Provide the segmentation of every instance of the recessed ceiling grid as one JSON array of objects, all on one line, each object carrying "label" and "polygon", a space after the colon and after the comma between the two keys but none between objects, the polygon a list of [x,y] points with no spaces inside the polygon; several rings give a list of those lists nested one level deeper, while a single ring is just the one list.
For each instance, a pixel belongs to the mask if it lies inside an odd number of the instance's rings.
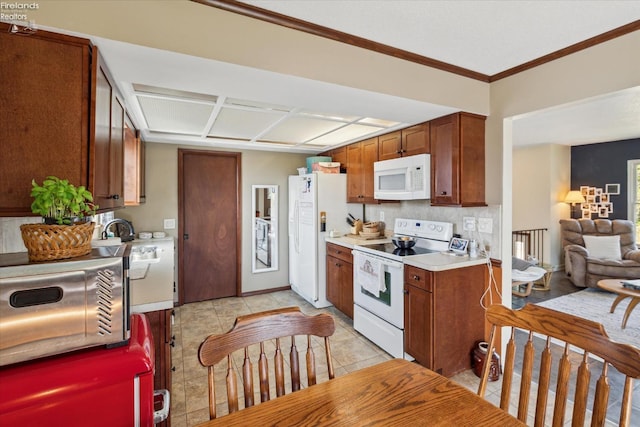
[{"label": "recessed ceiling grid", "polygon": [[249,144],[280,144],[293,147],[303,146],[320,148],[331,145],[338,145],[400,127],[402,123],[382,119],[316,112],[295,107],[284,106],[231,98],[222,95],[214,96],[139,85],[134,85],[135,95],[149,130],[154,133],[181,134],[191,137],[195,136],[210,141],[224,141],[245,142]]}]

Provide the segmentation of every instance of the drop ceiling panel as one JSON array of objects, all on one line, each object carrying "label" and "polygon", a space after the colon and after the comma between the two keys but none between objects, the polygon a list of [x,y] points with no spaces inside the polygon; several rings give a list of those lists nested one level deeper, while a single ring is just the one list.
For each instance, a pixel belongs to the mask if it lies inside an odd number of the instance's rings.
[{"label": "drop ceiling panel", "polygon": [[212,103],[196,102],[186,100],[138,95],[137,97],[143,114],[150,131],[193,134],[198,135],[203,133],[207,123],[213,111],[214,106]]},{"label": "drop ceiling panel", "polygon": [[281,141],[293,143],[302,143],[345,125],[344,123],[331,121],[310,117],[291,117],[275,127],[264,135],[261,139],[272,141]]},{"label": "drop ceiling panel", "polygon": [[208,136],[223,138],[229,138],[250,140],[261,134],[287,114],[282,111],[257,111],[242,110],[230,108],[223,108],[217,117],[211,130]]},{"label": "drop ceiling panel", "polygon": [[363,138],[367,135],[383,130],[385,128],[379,127],[375,127],[356,124],[350,124],[331,133],[319,137],[306,144],[309,145],[314,145],[325,146],[344,143],[344,142],[353,140]]}]

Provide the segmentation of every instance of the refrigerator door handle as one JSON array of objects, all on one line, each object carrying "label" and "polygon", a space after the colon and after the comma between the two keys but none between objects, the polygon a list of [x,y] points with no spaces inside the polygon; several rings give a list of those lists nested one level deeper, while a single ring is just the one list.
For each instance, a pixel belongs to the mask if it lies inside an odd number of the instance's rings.
[{"label": "refrigerator door handle", "polygon": [[295,252],[299,254],[300,252],[300,226],[299,201],[295,199],[294,208],[294,242]]}]

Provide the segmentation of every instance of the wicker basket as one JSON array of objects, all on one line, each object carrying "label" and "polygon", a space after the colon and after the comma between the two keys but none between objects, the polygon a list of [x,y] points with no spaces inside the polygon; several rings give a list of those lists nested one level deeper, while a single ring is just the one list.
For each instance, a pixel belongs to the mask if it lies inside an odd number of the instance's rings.
[{"label": "wicker basket", "polygon": [[91,252],[91,241],[93,232],[95,225],[94,221],[79,224],[67,225],[25,224],[20,226],[23,241],[27,249],[30,261],[50,261],[71,258],[85,255]]}]

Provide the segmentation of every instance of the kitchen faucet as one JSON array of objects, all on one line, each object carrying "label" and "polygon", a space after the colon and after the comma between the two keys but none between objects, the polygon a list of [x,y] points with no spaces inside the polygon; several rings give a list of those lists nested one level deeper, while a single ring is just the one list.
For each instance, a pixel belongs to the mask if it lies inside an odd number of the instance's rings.
[{"label": "kitchen faucet", "polygon": [[110,226],[115,223],[124,225],[128,228],[129,234],[128,236],[120,236],[122,241],[129,241],[135,239],[135,234],[133,226],[130,222],[120,218],[116,218],[111,220],[104,224],[104,228],[101,237],[104,241],[108,236],[108,231]]}]

